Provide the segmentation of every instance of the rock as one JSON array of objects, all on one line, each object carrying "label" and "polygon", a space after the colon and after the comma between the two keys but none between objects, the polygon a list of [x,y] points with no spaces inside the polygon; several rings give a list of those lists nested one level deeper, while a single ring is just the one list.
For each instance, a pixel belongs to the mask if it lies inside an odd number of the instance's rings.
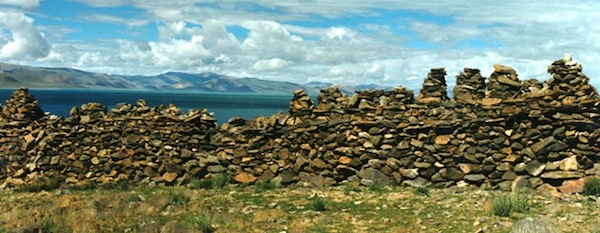
[{"label": "rock", "polygon": [[579,164],[576,158],[576,156],[571,156],[569,157],[564,159],[560,162],[559,169],[563,171],[575,171],[579,170]]},{"label": "rock", "polygon": [[251,174],[246,172],[242,172],[234,177],[234,180],[240,183],[247,184],[253,183],[258,179],[253,175]]},{"label": "rock", "polygon": [[167,172],[163,174],[162,177],[163,180],[169,183],[173,182],[178,176],[178,174],[176,173],[171,172]]},{"label": "rock", "polygon": [[541,184],[537,189],[537,191],[543,195],[553,197],[562,197],[561,193],[559,192],[557,188],[549,184]]},{"label": "rock", "polygon": [[390,185],[394,182],[393,178],[387,176],[380,171],[376,169],[372,168],[364,168],[359,171],[358,176],[363,179],[371,180],[374,184],[386,185]]},{"label": "rock", "polygon": [[521,220],[520,220],[514,224],[511,230],[511,233],[561,233],[560,229],[553,224],[550,220],[544,217],[527,217]]},{"label": "rock", "polygon": [[580,178],[580,179],[569,180],[565,180],[562,184],[562,185],[558,187],[558,190],[564,194],[568,194],[567,195],[575,193],[582,193],[585,184],[585,180],[584,178]]},{"label": "rock", "polygon": [[162,226],[160,233],[184,233],[191,232],[189,233],[196,232],[194,231],[185,225],[181,223],[179,223],[175,221],[171,221]]},{"label": "rock", "polygon": [[451,138],[450,135],[441,135],[437,136],[434,140],[435,144],[440,145],[446,145],[450,142]]},{"label": "rock", "polygon": [[543,164],[536,160],[534,160],[526,164],[525,170],[531,175],[533,176],[537,176],[541,174],[545,167],[545,164]]},{"label": "rock", "polygon": [[541,178],[550,179],[569,179],[580,178],[584,176],[584,173],[577,172],[563,171],[552,171],[550,172],[542,173]]},{"label": "rock", "polygon": [[482,174],[468,174],[464,176],[464,180],[471,183],[481,183],[487,178]]}]

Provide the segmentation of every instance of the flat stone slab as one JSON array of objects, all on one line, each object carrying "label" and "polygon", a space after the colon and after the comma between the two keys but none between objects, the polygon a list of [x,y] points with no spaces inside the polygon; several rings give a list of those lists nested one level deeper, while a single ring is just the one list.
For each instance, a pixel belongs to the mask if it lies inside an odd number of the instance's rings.
[{"label": "flat stone slab", "polygon": [[561,171],[550,171],[552,172],[547,172],[542,174],[541,176],[542,178],[551,179],[574,179],[584,177],[584,173],[579,172]]}]

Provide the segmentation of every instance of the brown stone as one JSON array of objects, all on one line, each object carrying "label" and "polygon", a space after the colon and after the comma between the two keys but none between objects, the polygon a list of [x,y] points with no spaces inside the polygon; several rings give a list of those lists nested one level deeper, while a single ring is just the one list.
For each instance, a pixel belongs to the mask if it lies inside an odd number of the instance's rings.
[{"label": "brown stone", "polygon": [[246,172],[242,172],[234,177],[234,180],[240,183],[247,184],[253,183],[258,179],[253,175],[251,174]]},{"label": "brown stone", "polygon": [[564,159],[560,162],[559,169],[563,171],[577,171],[579,168],[579,164],[576,158],[576,156],[571,156],[569,157]]},{"label": "brown stone", "polygon": [[169,183],[173,182],[178,176],[178,174],[173,172],[167,172],[163,174],[162,177],[163,180]]},{"label": "brown stone", "polygon": [[562,185],[558,187],[558,190],[565,194],[582,193],[584,187],[585,181],[584,177],[579,179],[569,180],[565,180],[562,184]]},{"label": "brown stone", "polygon": [[435,144],[440,145],[446,145],[450,142],[451,138],[451,135],[438,135],[434,140]]}]

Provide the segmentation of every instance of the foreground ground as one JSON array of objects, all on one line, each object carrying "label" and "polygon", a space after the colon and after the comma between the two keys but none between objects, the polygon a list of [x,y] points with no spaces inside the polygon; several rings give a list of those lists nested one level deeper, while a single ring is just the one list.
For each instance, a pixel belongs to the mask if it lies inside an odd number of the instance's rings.
[{"label": "foreground ground", "polygon": [[274,187],[268,184],[245,186],[226,185],[222,186],[209,185],[205,187],[158,187],[118,185],[109,187],[62,188],[33,192],[10,190],[0,190],[0,232],[127,232],[222,232],[510,232],[511,226],[520,219],[529,216],[544,216],[554,223],[564,232],[600,232],[600,200],[590,196],[574,195],[563,197],[552,197],[532,190],[519,195],[528,204],[524,210],[510,213],[509,217],[498,217],[492,209],[494,202],[502,198],[517,195],[506,192],[490,190],[453,188],[447,189],[418,189],[406,187],[383,187],[359,188],[348,185],[330,188]]}]

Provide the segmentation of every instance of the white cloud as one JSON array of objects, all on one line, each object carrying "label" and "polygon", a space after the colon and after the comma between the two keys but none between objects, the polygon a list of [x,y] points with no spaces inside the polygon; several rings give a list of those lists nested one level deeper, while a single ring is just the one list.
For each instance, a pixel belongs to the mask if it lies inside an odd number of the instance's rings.
[{"label": "white cloud", "polygon": [[[564,53],[570,53],[583,64],[585,73],[592,77],[592,82],[598,84],[600,53],[600,14],[600,4],[594,1],[586,1],[575,4],[568,2],[539,2],[505,1],[500,7],[487,2],[455,1],[401,1],[317,0],[308,2],[300,0],[233,1],[195,0],[166,1],[126,0],[76,0],[94,7],[130,6],[143,10],[142,18],[131,21],[125,17],[101,14],[89,14],[86,19],[135,27],[156,21],[159,40],[145,41],[106,41],[102,45],[79,41],[75,42],[49,35],[55,42],[50,46],[28,19],[8,22],[6,16],[0,34],[0,45],[11,45],[0,54],[23,60],[48,56],[38,61],[64,64],[99,71],[122,73],[158,73],[170,70],[197,72],[208,71],[298,82],[313,81],[330,81],[348,83],[378,83],[386,85],[403,85],[417,90],[430,68],[444,66],[448,69],[447,83],[454,84],[454,77],[465,67],[480,68],[484,76],[489,76],[493,63],[503,63],[515,67],[522,78],[547,78],[546,67],[553,60],[561,58]],[[356,16],[379,19],[356,25],[344,21]],[[231,31],[230,26],[243,27],[248,33],[241,36]],[[433,48],[413,45],[424,41]],[[24,26],[5,26],[20,21]],[[483,43],[478,47],[471,47],[473,42]],[[408,14],[395,16],[395,10]],[[52,30],[42,30],[46,33],[57,33]],[[28,54],[29,58],[16,55]],[[68,50],[67,44],[74,47]]]},{"label": "white cloud", "polygon": [[4,5],[5,6],[11,6],[18,7],[26,9],[34,9],[38,7],[39,5],[39,0],[0,0],[0,6]]},{"label": "white cloud", "polygon": [[0,25],[6,28],[10,32],[11,36],[8,38],[4,38],[4,43],[0,47],[0,58],[4,59],[21,60],[34,59],[46,57],[50,51],[50,45],[43,36],[33,25],[33,19],[20,12],[9,9],[0,8]]},{"label": "white cloud", "polygon": [[288,61],[277,58],[272,58],[274,59],[261,60],[257,61],[252,67],[253,70],[260,71],[276,71],[289,66],[293,64],[293,62]]}]

